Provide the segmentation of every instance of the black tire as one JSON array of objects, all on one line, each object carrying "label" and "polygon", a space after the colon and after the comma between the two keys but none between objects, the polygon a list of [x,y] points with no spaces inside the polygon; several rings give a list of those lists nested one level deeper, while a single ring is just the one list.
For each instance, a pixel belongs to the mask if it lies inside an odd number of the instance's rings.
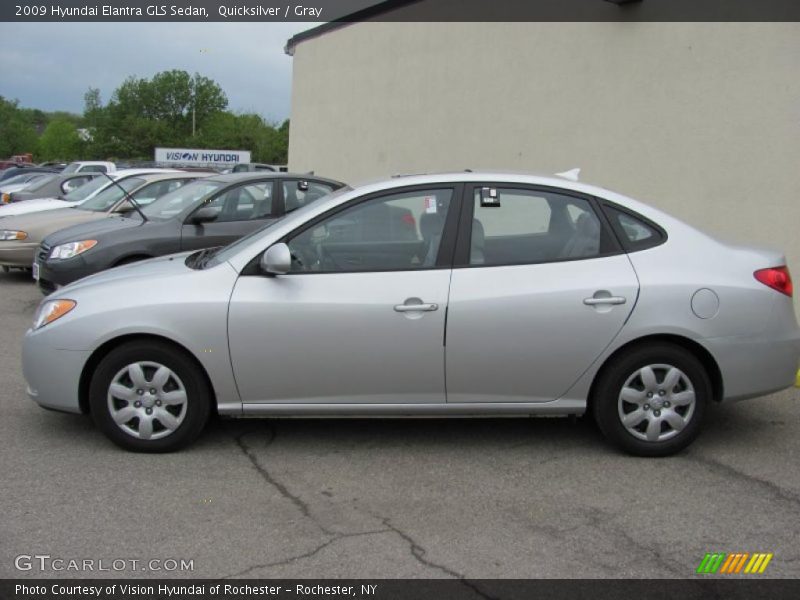
[{"label": "black tire", "polygon": [[[616,357],[601,372],[596,383],[592,403],[594,417],[601,431],[609,441],[630,454],[645,457],[660,457],[672,455],[682,450],[692,443],[701,430],[707,407],[712,398],[712,388],[708,374],[702,364],[692,353],[677,345],[661,342],[633,347]],[[641,408],[645,416],[638,426],[645,429],[633,432],[622,423],[621,411],[625,416],[639,409],[636,404],[621,401],[621,394],[626,382],[638,372],[649,365],[667,365],[679,369],[684,377],[673,390],[687,391],[687,384],[693,388],[694,400],[692,409],[667,403],[667,408],[661,405],[670,394],[660,397],[657,392],[653,401],[659,405],[655,408],[646,401],[648,388],[643,384],[643,379],[634,379],[628,387],[641,387],[644,403]],[[660,435],[672,437],[651,442],[636,435],[646,436],[648,424],[667,410],[686,412],[690,416],[681,430],[673,429],[669,423],[653,425],[662,428]],[[655,369],[657,382],[664,383],[666,369]]]},{"label": "black tire", "polygon": [[[152,340],[139,340],[123,344],[110,352],[99,363],[92,376],[89,393],[90,412],[95,423],[113,443],[127,450],[154,453],[170,452],[185,447],[197,438],[207,423],[211,409],[211,395],[205,375],[189,355],[180,349],[166,343]],[[170,433],[157,439],[141,439],[125,431],[113,419],[109,405],[109,389],[112,382],[125,367],[135,363],[154,363],[168,367],[182,384],[185,395],[185,411],[182,416],[182,422]],[[158,420],[158,414],[153,414],[154,428],[163,428],[157,434],[166,429]],[[139,421],[135,420],[128,427],[137,427]],[[154,407],[152,411],[162,410]]]}]

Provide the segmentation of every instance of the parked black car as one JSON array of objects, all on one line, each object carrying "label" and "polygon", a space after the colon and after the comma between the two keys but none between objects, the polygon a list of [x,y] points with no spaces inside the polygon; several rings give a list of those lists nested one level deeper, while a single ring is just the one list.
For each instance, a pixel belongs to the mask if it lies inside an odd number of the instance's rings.
[{"label": "parked black car", "polygon": [[[45,237],[36,258],[39,272],[39,287],[45,294],[78,279],[108,268],[153,257],[185,251],[226,245],[292,211],[343,187],[343,183],[321,177],[283,173],[260,172],[218,175],[196,181],[162,197],[142,209],[140,214],[136,211],[90,223],[84,223],[63,229]],[[80,248],[80,252],[60,252],[63,247]],[[52,258],[61,254],[70,254],[70,258]]]},{"label": "parked black car", "polygon": [[26,200],[45,198],[61,198],[72,191],[87,183],[101,173],[83,172],[85,173],[76,173],[58,174],[41,182],[36,182],[21,191],[8,194],[8,202],[3,198],[3,203],[11,203]]}]

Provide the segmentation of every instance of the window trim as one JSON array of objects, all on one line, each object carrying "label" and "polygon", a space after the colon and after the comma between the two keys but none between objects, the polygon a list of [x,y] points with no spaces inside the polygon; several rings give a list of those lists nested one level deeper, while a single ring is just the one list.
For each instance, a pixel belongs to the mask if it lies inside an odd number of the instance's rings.
[{"label": "window trim", "polygon": [[[590,260],[623,254],[625,251],[605,214],[600,208],[597,197],[571,190],[552,186],[496,181],[482,181],[480,182],[469,182],[465,187],[463,194],[461,216],[459,227],[459,235],[453,267],[455,269],[489,268],[561,263]],[[586,201],[600,223],[601,234],[612,248],[591,257],[580,257],[538,261],[526,261],[476,265],[470,264],[470,258],[473,216],[474,212],[474,196],[475,190],[484,187],[490,187],[506,189],[545,193],[574,198]]]},{"label": "window trim", "polygon": [[[668,239],[668,235],[665,229],[651,220],[637,212],[613,202],[604,199],[600,201],[601,209],[614,234],[626,253],[632,253],[656,247],[666,243]],[[656,232],[656,239],[642,242],[632,242],[625,233],[618,221],[609,211],[612,210],[625,214],[636,220],[640,221],[652,229]]]},{"label": "window trim", "polygon": [[288,243],[291,239],[316,226],[323,221],[351,208],[375,199],[420,191],[452,189],[451,203],[446,219],[434,266],[411,269],[385,269],[342,271],[324,271],[290,272],[282,276],[306,276],[339,274],[344,275],[404,272],[423,272],[453,268],[453,261],[456,249],[459,225],[463,204],[463,191],[465,186],[464,182],[433,182],[433,183],[385,189],[352,199],[321,214],[300,225],[259,252],[241,271],[240,276],[258,276],[275,277],[262,272],[259,267],[261,256],[269,247],[278,243]]}]

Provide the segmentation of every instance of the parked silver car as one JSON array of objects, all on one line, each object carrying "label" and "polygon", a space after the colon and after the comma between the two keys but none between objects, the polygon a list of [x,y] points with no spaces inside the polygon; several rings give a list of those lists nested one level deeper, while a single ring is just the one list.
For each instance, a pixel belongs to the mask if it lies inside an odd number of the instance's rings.
[{"label": "parked silver car", "polygon": [[195,440],[213,411],[225,416],[286,416],[575,415],[590,411],[607,437],[628,452],[649,456],[669,455],[685,447],[698,435],[708,404],[760,396],[793,385],[800,356],[800,337],[792,301],[792,284],[782,254],[724,244],[659,211],[625,196],[564,178],[481,173],[411,176],[336,192],[222,249],[179,254],[109,270],[63,287],[42,302],[24,342],[23,365],[30,396],[43,407],[88,414],[117,445],[136,451],[169,451]]}]

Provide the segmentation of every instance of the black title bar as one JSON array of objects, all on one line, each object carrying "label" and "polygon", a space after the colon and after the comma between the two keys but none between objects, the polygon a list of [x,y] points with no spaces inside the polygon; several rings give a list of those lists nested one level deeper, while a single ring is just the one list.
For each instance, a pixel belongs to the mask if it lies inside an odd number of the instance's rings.
[{"label": "black title bar", "polygon": [[178,579],[167,580],[73,579],[32,579],[0,580],[0,600],[11,600],[191,600],[223,599],[228,600],[300,600],[304,599],[353,600],[462,600],[528,600],[535,598],[581,600],[616,600],[620,598],[702,600],[709,598],[723,598],[727,600],[751,600],[755,598],[770,600],[797,599],[800,595],[800,580],[768,580],[759,576],[708,576],[684,580],[463,580],[459,579],[437,580],[274,580],[200,580]]},{"label": "black title bar", "polygon": [[418,22],[547,21],[677,21],[800,22],[800,1],[796,0],[427,0],[312,0],[305,2],[287,2],[280,0],[182,0],[172,3],[161,3],[150,0],[54,0],[46,1],[24,0],[3,0],[0,4],[0,21],[13,22],[61,21],[88,22],[158,21],[189,22],[351,22],[364,20]]}]

